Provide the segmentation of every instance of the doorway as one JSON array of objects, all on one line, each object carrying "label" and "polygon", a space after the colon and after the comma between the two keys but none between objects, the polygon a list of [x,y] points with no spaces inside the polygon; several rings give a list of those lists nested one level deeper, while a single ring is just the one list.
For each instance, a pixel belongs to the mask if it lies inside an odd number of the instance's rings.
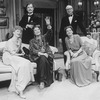
[{"label": "doorway", "polygon": [[38,17],[40,18],[41,22],[42,33],[45,34],[47,30],[46,27],[45,21],[45,17],[48,16],[50,17],[51,25],[52,25],[53,33],[52,38],[49,44],[53,46],[54,46],[54,9],[48,8],[35,8],[34,13],[37,14]]}]

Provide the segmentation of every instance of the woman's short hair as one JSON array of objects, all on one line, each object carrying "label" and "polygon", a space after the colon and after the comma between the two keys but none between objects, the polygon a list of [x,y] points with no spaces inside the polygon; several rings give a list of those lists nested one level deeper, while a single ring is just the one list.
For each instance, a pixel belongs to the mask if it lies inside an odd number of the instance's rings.
[{"label": "woman's short hair", "polygon": [[64,29],[64,31],[66,31],[66,29],[70,28],[73,32],[73,27],[71,26],[66,26]]},{"label": "woman's short hair", "polygon": [[12,29],[11,30],[10,32],[13,36],[13,32],[17,30],[20,30],[22,32],[23,31],[22,27],[18,26],[16,26]]},{"label": "woman's short hair", "polygon": [[20,30],[22,33],[23,28],[22,30],[22,27],[18,26],[16,26],[13,28],[13,32],[17,30]]}]

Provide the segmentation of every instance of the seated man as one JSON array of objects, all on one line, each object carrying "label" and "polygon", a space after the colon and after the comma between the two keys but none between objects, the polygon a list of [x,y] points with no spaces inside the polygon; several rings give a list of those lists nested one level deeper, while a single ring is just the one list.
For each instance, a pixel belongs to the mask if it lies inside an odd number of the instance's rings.
[{"label": "seated man", "polygon": [[51,27],[52,28],[50,24],[50,18],[47,18],[45,19],[47,27],[48,30],[46,34],[42,35],[40,34],[42,34],[41,31],[40,26],[35,26],[33,30],[34,34],[35,37],[30,41],[30,47],[29,45],[30,55],[30,60],[36,62],[37,64],[37,71],[36,80],[40,85],[39,84],[41,90],[42,89],[46,86],[46,87],[51,85],[53,82],[53,54],[51,50],[49,45],[49,41],[51,36],[52,31]]}]

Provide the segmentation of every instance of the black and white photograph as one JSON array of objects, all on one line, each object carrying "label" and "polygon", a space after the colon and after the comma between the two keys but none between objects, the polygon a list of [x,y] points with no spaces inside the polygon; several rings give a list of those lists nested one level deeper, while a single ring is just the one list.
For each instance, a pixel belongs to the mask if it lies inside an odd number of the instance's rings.
[{"label": "black and white photograph", "polygon": [[0,0],[0,100],[100,100],[100,0]]},{"label": "black and white photograph", "polygon": [[0,16],[6,16],[6,8],[0,8]]}]

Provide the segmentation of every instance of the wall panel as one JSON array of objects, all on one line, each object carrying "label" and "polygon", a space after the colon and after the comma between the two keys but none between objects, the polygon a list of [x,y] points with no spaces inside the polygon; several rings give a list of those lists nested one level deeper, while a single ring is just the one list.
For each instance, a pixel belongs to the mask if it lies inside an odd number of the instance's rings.
[{"label": "wall panel", "polygon": [[0,29],[0,41],[4,41],[5,39],[5,37],[6,35],[13,26],[13,21],[14,23],[13,16],[13,0],[4,0],[4,5],[6,8],[6,16],[2,16],[4,17],[8,17],[9,18],[8,25],[9,23],[8,27],[9,26],[8,28],[4,28]]}]

